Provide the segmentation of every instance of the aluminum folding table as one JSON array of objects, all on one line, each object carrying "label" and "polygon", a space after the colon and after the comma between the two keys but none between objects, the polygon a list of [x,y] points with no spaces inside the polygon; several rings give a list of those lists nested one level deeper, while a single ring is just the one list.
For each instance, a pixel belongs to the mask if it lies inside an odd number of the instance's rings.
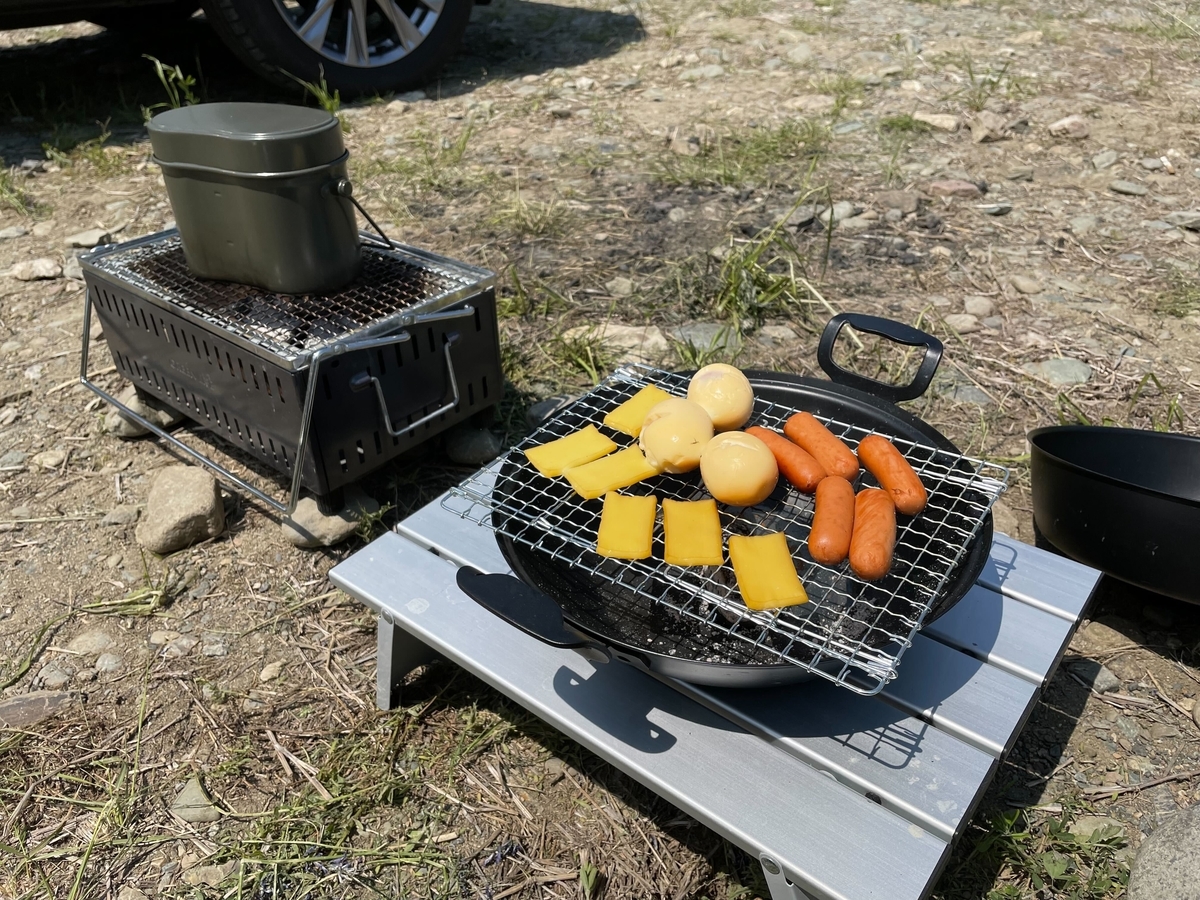
[{"label": "aluminum folding table", "polygon": [[917,635],[895,678],[875,697],[862,697],[822,680],[766,690],[717,689],[661,680],[620,662],[592,663],[574,651],[552,648],[511,627],[466,597],[455,584],[456,568],[467,564],[485,572],[509,572],[492,533],[454,513],[455,498],[439,498],[330,571],[334,582],[378,613],[378,706],[393,708],[404,674],[440,655],[460,665],[759,860],[774,900],[914,900],[927,896],[960,834],[1061,659],[1100,573],[998,534],[980,580],[956,606]]}]

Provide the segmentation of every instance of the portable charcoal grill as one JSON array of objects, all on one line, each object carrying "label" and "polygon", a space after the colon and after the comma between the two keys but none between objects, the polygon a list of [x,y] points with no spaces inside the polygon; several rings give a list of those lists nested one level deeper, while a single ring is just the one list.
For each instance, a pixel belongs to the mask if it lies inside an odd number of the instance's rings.
[{"label": "portable charcoal grill", "polygon": [[[776,373],[748,373],[757,393],[751,423],[780,430],[791,413],[807,408],[852,447],[871,432],[891,438],[920,475],[929,495],[928,507],[914,518],[900,517],[894,563],[887,577],[871,584],[856,577],[846,564],[827,568],[806,554],[814,499],[781,483],[764,504],[740,510],[720,508],[724,535],[784,531],[798,554],[810,603],[778,611],[754,612],[742,603],[731,565],[687,569],[664,563],[661,534],[657,534],[651,559],[614,561],[594,553],[602,502],[581,500],[564,479],[545,479],[525,460],[523,451],[595,423],[645,385],[654,383],[675,396],[686,396],[688,376],[628,365],[553,417],[521,444],[451,492],[443,506],[461,517],[492,528],[509,566],[532,591],[517,592],[512,579],[460,570],[459,585],[474,598],[527,632],[560,646],[602,645],[623,661],[685,681],[728,686],[764,686],[819,675],[861,694],[874,694],[896,676],[900,658],[920,626],[948,609],[975,582],[991,541],[990,507],[1007,486],[1005,468],[963,455],[933,429],[894,406],[845,387]],[[656,476],[626,491],[682,501],[707,496],[697,474]],[[551,597],[561,608],[566,630],[535,592]],[[835,332],[845,320],[865,327],[869,317],[845,316],[832,323]],[[864,470],[855,487],[876,484]],[[605,431],[621,444],[634,439]]]},{"label": "portable charcoal grill", "polygon": [[[101,247],[81,259],[87,286],[80,379],[90,390],[228,481],[284,513],[294,511],[302,487],[311,490],[326,509],[339,505],[341,489],[418,443],[499,402],[503,389],[492,273],[403,245],[385,246],[363,232],[361,276],[345,288],[325,295],[283,295],[244,285],[202,280],[189,273],[177,231],[171,230],[118,245]],[[135,413],[89,379],[89,335],[93,307],[98,315],[117,370],[134,384],[139,393],[163,402],[292,480],[288,500],[282,503]]]}]

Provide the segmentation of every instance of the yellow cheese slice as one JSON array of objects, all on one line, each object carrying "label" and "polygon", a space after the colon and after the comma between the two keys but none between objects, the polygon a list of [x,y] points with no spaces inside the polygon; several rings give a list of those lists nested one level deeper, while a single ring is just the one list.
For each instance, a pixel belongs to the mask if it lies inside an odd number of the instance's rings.
[{"label": "yellow cheese slice", "polygon": [[562,474],[569,467],[583,465],[606,455],[617,449],[617,444],[603,434],[593,425],[589,425],[584,428],[564,437],[539,446],[533,447],[525,451],[526,457],[538,470],[542,475],[552,478]]},{"label": "yellow cheese slice", "polygon": [[632,397],[608,413],[602,422],[607,426],[634,437],[638,437],[647,414],[653,406],[673,396],[653,385],[647,385]]},{"label": "yellow cheese slice", "polygon": [[577,493],[585,499],[595,499],[610,491],[629,486],[657,474],[657,470],[650,465],[637,447],[630,447],[605,457],[579,466],[568,468],[563,473]]},{"label": "yellow cheese slice", "polygon": [[808,602],[808,596],[798,576],[786,537],[782,532],[756,536],[729,536],[729,553],[744,602],[750,609],[763,610],[791,606]]},{"label": "yellow cheese slice", "polygon": [[663,499],[663,523],[665,542],[664,558],[667,563],[679,566],[714,566],[723,563],[722,536],[716,501],[712,499],[697,501],[679,501]]},{"label": "yellow cheese slice", "polygon": [[604,502],[598,534],[597,553],[606,557],[622,559],[643,559],[651,556],[653,531],[658,499],[654,496],[624,496],[612,491],[604,495]]}]

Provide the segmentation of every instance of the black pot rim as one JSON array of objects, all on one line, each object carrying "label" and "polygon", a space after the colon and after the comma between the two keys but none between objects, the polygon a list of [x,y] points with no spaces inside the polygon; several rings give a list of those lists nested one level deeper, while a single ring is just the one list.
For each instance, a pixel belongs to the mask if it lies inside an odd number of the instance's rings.
[{"label": "black pot rim", "polygon": [[1200,456],[1200,437],[1168,432],[1159,432],[1143,429],[1087,425],[1044,426],[1029,432],[1028,438],[1031,448],[1055,464],[1071,472],[1120,489],[1135,492],[1192,508],[1200,508],[1200,501],[1168,492],[1148,487],[1108,475],[1067,459],[1039,445],[1039,439],[1047,435],[1074,433],[1102,435],[1127,434],[1197,444],[1197,455]]}]

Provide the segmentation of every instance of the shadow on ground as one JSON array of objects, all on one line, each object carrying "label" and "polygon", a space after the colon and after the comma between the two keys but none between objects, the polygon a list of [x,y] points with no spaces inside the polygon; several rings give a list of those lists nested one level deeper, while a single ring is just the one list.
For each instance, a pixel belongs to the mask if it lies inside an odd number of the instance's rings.
[{"label": "shadow on ground", "polygon": [[[108,130],[111,144],[129,142],[144,137],[144,109],[164,102],[165,93],[145,55],[151,55],[198,78],[197,93],[205,101],[242,100],[304,102],[302,90],[277,87],[254,76],[228,51],[200,16],[154,35],[135,38],[111,31],[0,50],[0,164],[7,166],[44,156],[43,143],[65,149]],[[424,88],[432,97],[465,95],[485,83],[575,66],[612,55],[624,45],[643,38],[642,25],[635,15],[571,7],[530,0],[495,0],[491,6],[475,8],[459,54]]]}]

